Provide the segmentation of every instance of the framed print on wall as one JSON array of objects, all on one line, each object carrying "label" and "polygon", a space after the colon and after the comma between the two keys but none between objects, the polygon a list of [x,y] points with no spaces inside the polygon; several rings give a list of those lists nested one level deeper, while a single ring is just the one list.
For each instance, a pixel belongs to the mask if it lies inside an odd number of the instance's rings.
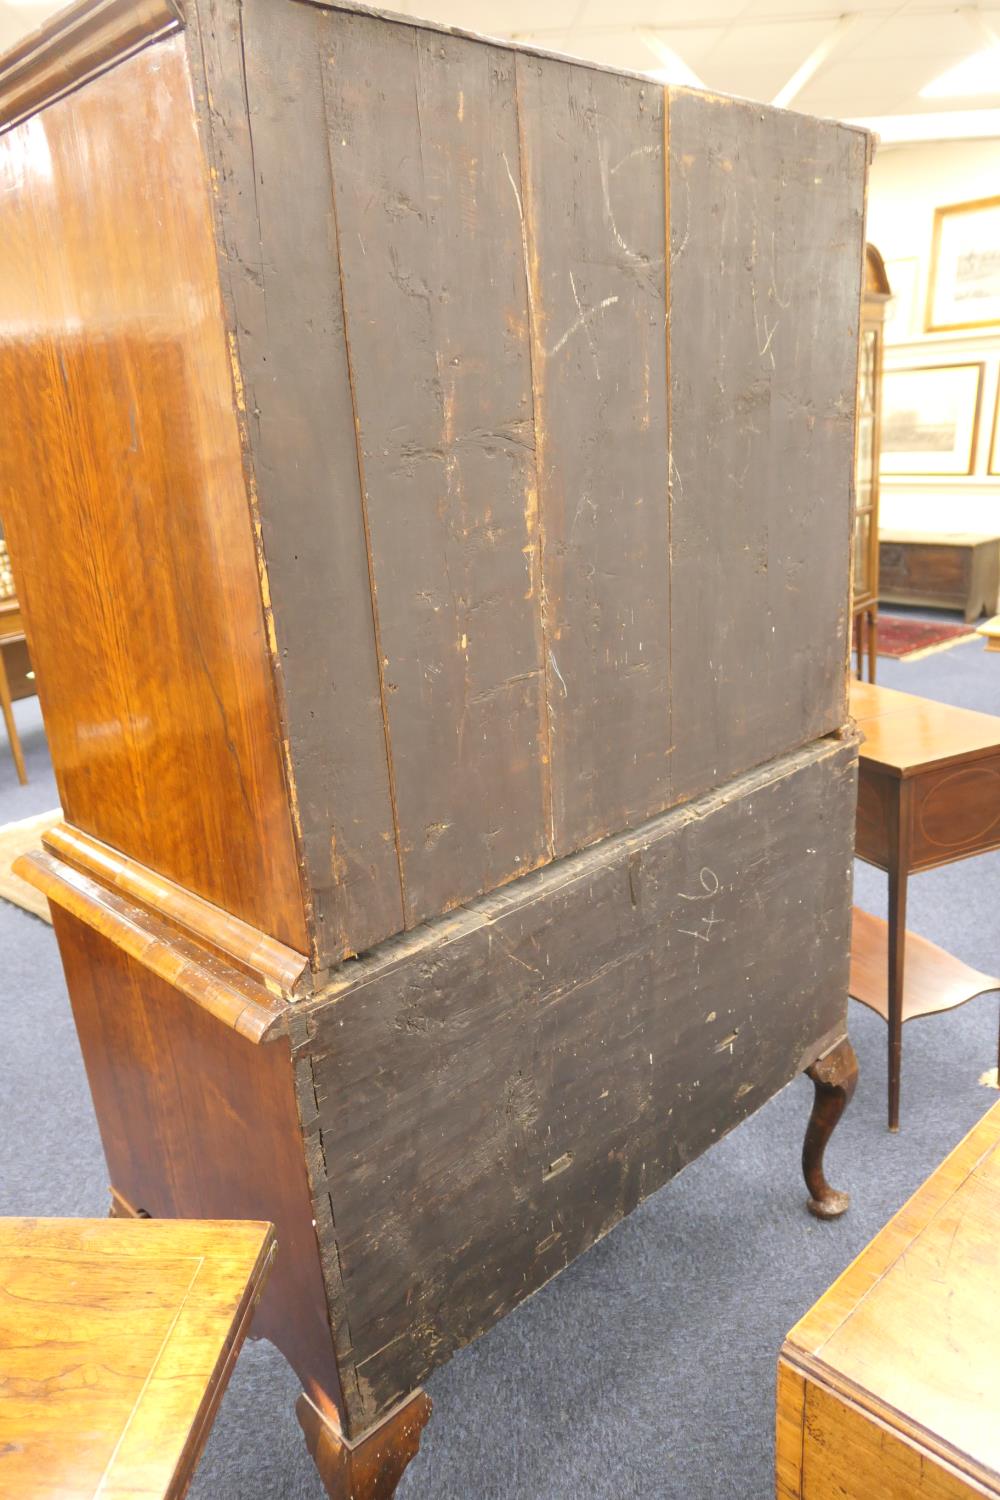
[{"label": "framed print on wall", "polygon": [[886,476],[911,475],[966,475],[972,473],[981,393],[983,364],[974,363],[887,370],[883,374],[880,473]]},{"label": "framed print on wall", "polygon": [[1000,326],[1000,196],[939,208],[935,212],[926,321],[926,331],[933,332]]},{"label": "framed print on wall", "polygon": [[988,468],[988,473],[992,476],[1000,476],[1000,387],[998,389],[994,412]]}]

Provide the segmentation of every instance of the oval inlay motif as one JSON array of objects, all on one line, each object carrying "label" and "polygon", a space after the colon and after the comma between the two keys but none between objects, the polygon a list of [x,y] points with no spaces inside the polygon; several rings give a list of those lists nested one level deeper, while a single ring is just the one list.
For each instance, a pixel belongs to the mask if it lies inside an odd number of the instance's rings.
[{"label": "oval inlay motif", "polygon": [[919,829],[928,843],[943,849],[955,848],[983,839],[1000,821],[1000,772],[993,768],[971,767],[958,770],[942,778],[930,791],[919,806],[918,815]]}]

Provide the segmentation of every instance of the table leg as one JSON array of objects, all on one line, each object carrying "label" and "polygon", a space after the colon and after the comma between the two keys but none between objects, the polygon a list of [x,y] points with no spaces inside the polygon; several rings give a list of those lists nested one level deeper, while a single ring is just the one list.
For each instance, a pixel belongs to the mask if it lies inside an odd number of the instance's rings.
[{"label": "table leg", "polygon": [[876,681],[877,635],[877,608],[869,610],[868,631],[868,679],[873,685]]},{"label": "table leg", "polygon": [[856,669],[856,675],[859,680],[863,678],[864,620],[864,612],[853,615],[854,629],[856,633],[855,646],[857,662]]},{"label": "table leg", "polygon": [[28,780],[13,709],[5,663],[3,657],[2,647],[0,647],[0,704],[5,722],[15,766],[20,784],[24,785]]},{"label": "table leg", "polygon": [[888,946],[888,1127],[893,1132],[899,1127],[906,926],[906,906],[911,840],[911,814],[910,783],[904,778],[894,784],[889,806]]}]

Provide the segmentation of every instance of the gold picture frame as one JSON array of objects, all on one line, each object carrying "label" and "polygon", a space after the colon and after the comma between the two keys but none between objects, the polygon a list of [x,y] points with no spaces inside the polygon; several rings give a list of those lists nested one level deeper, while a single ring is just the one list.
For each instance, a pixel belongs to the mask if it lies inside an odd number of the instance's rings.
[{"label": "gold picture frame", "polygon": [[994,411],[987,471],[989,476],[1000,476],[1000,388],[999,386],[994,406]]},{"label": "gold picture frame", "polygon": [[930,333],[982,329],[1000,326],[1000,195],[937,208],[935,212],[924,330]]},{"label": "gold picture frame", "polygon": [[984,372],[982,361],[885,369],[883,373],[880,443],[880,475],[891,478],[968,476],[974,472]]}]

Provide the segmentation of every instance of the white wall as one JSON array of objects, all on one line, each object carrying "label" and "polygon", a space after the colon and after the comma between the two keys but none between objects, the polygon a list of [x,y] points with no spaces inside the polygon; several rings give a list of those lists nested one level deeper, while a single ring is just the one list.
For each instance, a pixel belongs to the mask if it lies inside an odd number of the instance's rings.
[{"label": "white wall", "polygon": [[965,531],[1000,532],[1000,477],[988,478],[989,447],[997,399],[1000,368],[1000,328],[966,335],[924,333],[934,213],[936,207],[1000,195],[1000,140],[944,142],[879,148],[872,167],[868,208],[868,239],[882,252],[893,289],[900,292],[887,329],[885,368],[942,363],[982,361],[985,367],[973,475],[942,479],[882,478],[879,522],[882,530],[913,530],[945,533]]}]

